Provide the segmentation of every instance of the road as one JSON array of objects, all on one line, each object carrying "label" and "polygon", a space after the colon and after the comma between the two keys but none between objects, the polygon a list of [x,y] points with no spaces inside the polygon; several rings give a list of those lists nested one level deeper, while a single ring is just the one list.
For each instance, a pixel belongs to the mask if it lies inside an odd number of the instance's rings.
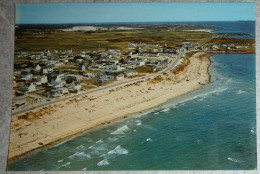
[{"label": "road", "polygon": [[[59,99],[55,99],[52,101],[48,101],[48,102],[37,105],[31,108],[26,108],[12,113],[13,116],[18,115],[22,113],[27,112],[33,109],[47,106],[51,104],[54,104],[61,101],[68,100],[91,94],[100,91],[105,90],[111,88],[119,87],[125,85],[134,83],[139,81],[146,80],[150,79],[163,74],[171,72],[175,68],[177,67],[177,64],[180,59],[185,55],[186,51],[184,50],[185,51],[181,52],[180,53],[176,59],[165,69],[157,73],[148,75],[143,77],[133,78],[135,79],[130,79],[126,81],[116,84],[112,84],[107,86],[101,87],[99,87],[96,89],[79,94],[64,98]],[[200,44],[200,46],[212,40],[212,39],[216,37],[213,34],[212,38]]]}]

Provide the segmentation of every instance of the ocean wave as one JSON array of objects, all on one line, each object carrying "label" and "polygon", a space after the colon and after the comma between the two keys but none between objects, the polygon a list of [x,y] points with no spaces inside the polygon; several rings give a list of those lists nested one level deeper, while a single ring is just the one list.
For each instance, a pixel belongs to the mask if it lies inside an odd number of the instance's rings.
[{"label": "ocean wave", "polygon": [[103,160],[97,163],[97,166],[105,166],[110,164],[108,160],[106,159]]},{"label": "ocean wave", "polygon": [[103,141],[101,139],[96,142],[97,143],[103,143]]},{"label": "ocean wave", "polygon": [[112,134],[116,135],[121,134],[126,134],[124,133],[130,130],[128,126],[126,125],[124,126],[123,126],[119,128],[110,134]]},{"label": "ocean wave", "polygon": [[75,153],[67,158],[70,158],[68,159],[76,160],[80,160],[91,159],[91,156],[83,152],[77,152]]},{"label": "ocean wave", "polygon": [[185,99],[176,103],[172,106],[172,108],[176,108],[176,107],[184,105],[186,102],[194,100],[199,98],[198,102],[199,101],[202,101],[208,97],[213,94],[215,94],[220,95],[218,94],[225,91],[229,88],[225,87],[227,88],[220,88],[213,90],[212,91],[200,94],[197,95],[190,98]]},{"label": "ocean wave", "polygon": [[152,142],[152,139],[151,138],[147,138],[146,141],[148,142]]},{"label": "ocean wave", "polygon": [[81,145],[75,148],[77,150],[83,150],[81,151],[86,150],[86,147],[84,145]]},{"label": "ocean wave", "polygon": [[240,161],[234,158],[228,157],[227,159],[230,161],[237,163],[240,163]]},{"label": "ocean wave", "polygon": [[119,155],[128,154],[128,150],[124,148],[122,148],[119,144],[116,148],[108,152],[109,155]]},{"label": "ocean wave", "polygon": [[167,112],[171,109],[170,108],[166,108],[162,110],[160,111],[162,112]]},{"label": "ocean wave", "polygon": [[108,137],[108,141],[113,142],[117,140],[117,138],[115,137]]},{"label": "ocean wave", "polygon": [[143,123],[139,120],[137,120],[136,123],[137,126],[141,126],[142,124]]},{"label": "ocean wave", "polygon": [[91,154],[96,155],[100,155],[104,153],[106,150],[107,152],[107,149],[105,145],[106,144],[96,144],[91,146],[88,148],[92,150],[91,153]]},{"label": "ocean wave", "polygon": [[58,167],[58,169],[62,168],[63,167],[70,168],[70,166],[71,162],[68,162]]},{"label": "ocean wave", "polygon": [[243,93],[245,93],[245,91],[239,90],[235,92],[239,95]]}]

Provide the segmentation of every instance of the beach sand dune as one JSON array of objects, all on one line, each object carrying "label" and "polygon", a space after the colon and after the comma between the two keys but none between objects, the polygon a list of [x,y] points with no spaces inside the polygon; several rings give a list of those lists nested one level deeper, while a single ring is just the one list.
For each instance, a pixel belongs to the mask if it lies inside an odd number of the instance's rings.
[{"label": "beach sand dune", "polygon": [[168,75],[161,76],[161,78],[148,81],[113,90],[108,89],[94,93],[89,99],[85,97],[78,101],[66,100],[55,104],[40,110],[38,109],[32,110],[33,116],[24,119],[18,116],[13,116],[11,126],[11,130],[9,150],[9,160],[46,145],[69,137],[100,125],[138,113],[157,106],[170,100],[178,96],[183,95],[199,88],[208,83],[210,78],[208,71],[208,67],[210,66],[210,60],[208,59],[211,54],[205,53],[197,53],[190,58],[190,64],[177,74],[171,74],[172,78],[170,80]]}]

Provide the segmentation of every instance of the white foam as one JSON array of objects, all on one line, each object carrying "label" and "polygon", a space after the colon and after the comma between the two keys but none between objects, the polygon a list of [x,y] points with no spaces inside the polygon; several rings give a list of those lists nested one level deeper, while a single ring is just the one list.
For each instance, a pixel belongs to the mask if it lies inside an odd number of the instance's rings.
[{"label": "white foam", "polygon": [[229,88],[220,88],[216,89],[212,91],[205,93],[199,94],[195,96],[181,101],[173,105],[173,107],[177,107],[175,106],[178,105],[180,106],[185,104],[185,102],[193,100],[199,98],[204,99],[213,94],[218,94],[227,90]]},{"label": "white foam", "polygon": [[100,140],[95,143],[102,143],[103,142],[100,138]]},{"label": "white foam", "polygon": [[87,171],[87,168],[83,168],[83,169],[80,170],[82,171]]},{"label": "white foam", "polygon": [[234,162],[239,163],[240,163],[240,161],[236,159],[229,157],[227,159]]},{"label": "white foam", "polygon": [[109,137],[108,140],[109,141],[113,142],[117,140],[117,138],[115,137]]},{"label": "white foam", "polygon": [[61,167],[70,167],[71,162],[68,162],[58,167],[59,170]]},{"label": "white foam", "polygon": [[62,159],[56,162],[58,162],[59,163],[63,161],[63,159]]},{"label": "white foam", "polygon": [[110,134],[116,134],[114,135],[123,134],[126,132],[130,130],[127,125],[123,126],[119,128]]},{"label": "white foam", "polygon": [[106,159],[103,160],[98,163],[97,162],[97,166],[105,166],[110,164],[108,160]]},{"label": "white foam", "polygon": [[153,113],[156,115],[160,113],[158,112]]},{"label": "white foam", "polygon": [[86,147],[83,145],[81,145],[75,148],[78,150],[86,150]]},{"label": "white foam", "polygon": [[152,139],[151,138],[147,138],[146,141],[149,142],[149,141],[152,142]]},{"label": "white foam", "polygon": [[235,92],[239,95],[243,93],[245,93],[245,91],[239,90]]},{"label": "white foam", "polygon": [[252,128],[250,131],[253,135],[255,132]]},{"label": "white foam", "polygon": [[162,112],[167,112],[171,109],[170,108],[166,108],[161,111]]},{"label": "white foam", "polygon": [[88,148],[92,150],[91,153],[91,154],[96,155],[100,155],[104,153],[106,150],[107,152],[107,147],[106,149],[105,144],[96,144],[91,146]]},{"label": "white foam", "polygon": [[68,159],[78,160],[91,159],[91,156],[83,152],[77,152],[72,155],[68,157],[70,158]]},{"label": "white foam", "polygon": [[138,121],[137,119],[136,124],[138,126],[142,125],[142,123],[139,119]]},{"label": "white foam", "polygon": [[108,152],[109,155],[119,155],[128,154],[128,150],[123,148],[119,145],[120,146],[118,146],[114,149]]}]

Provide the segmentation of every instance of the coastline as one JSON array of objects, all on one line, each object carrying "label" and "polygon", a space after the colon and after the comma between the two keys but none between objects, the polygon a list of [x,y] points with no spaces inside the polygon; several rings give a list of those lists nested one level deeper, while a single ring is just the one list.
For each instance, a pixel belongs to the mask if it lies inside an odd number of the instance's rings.
[{"label": "coastline", "polygon": [[[84,98],[78,101],[71,101],[67,100],[57,103],[49,108],[48,113],[39,119],[31,119],[25,120],[23,119],[12,121],[11,126],[11,130],[8,161],[15,159],[27,153],[43,147],[79,134],[85,131],[129,116],[155,108],[175,98],[198,89],[209,83],[210,79],[209,69],[211,62],[209,58],[211,55],[220,53],[206,53],[200,52],[192,56],[191,62],[181,73],[174,75],[174,79],[169,80],[169,77],[165,75],[155,83],[145,81],[134,85],[121,88],[112,92],[105,90],[97,92],[91,98]],[[31,112],[38,112],[36,109]]]}]

